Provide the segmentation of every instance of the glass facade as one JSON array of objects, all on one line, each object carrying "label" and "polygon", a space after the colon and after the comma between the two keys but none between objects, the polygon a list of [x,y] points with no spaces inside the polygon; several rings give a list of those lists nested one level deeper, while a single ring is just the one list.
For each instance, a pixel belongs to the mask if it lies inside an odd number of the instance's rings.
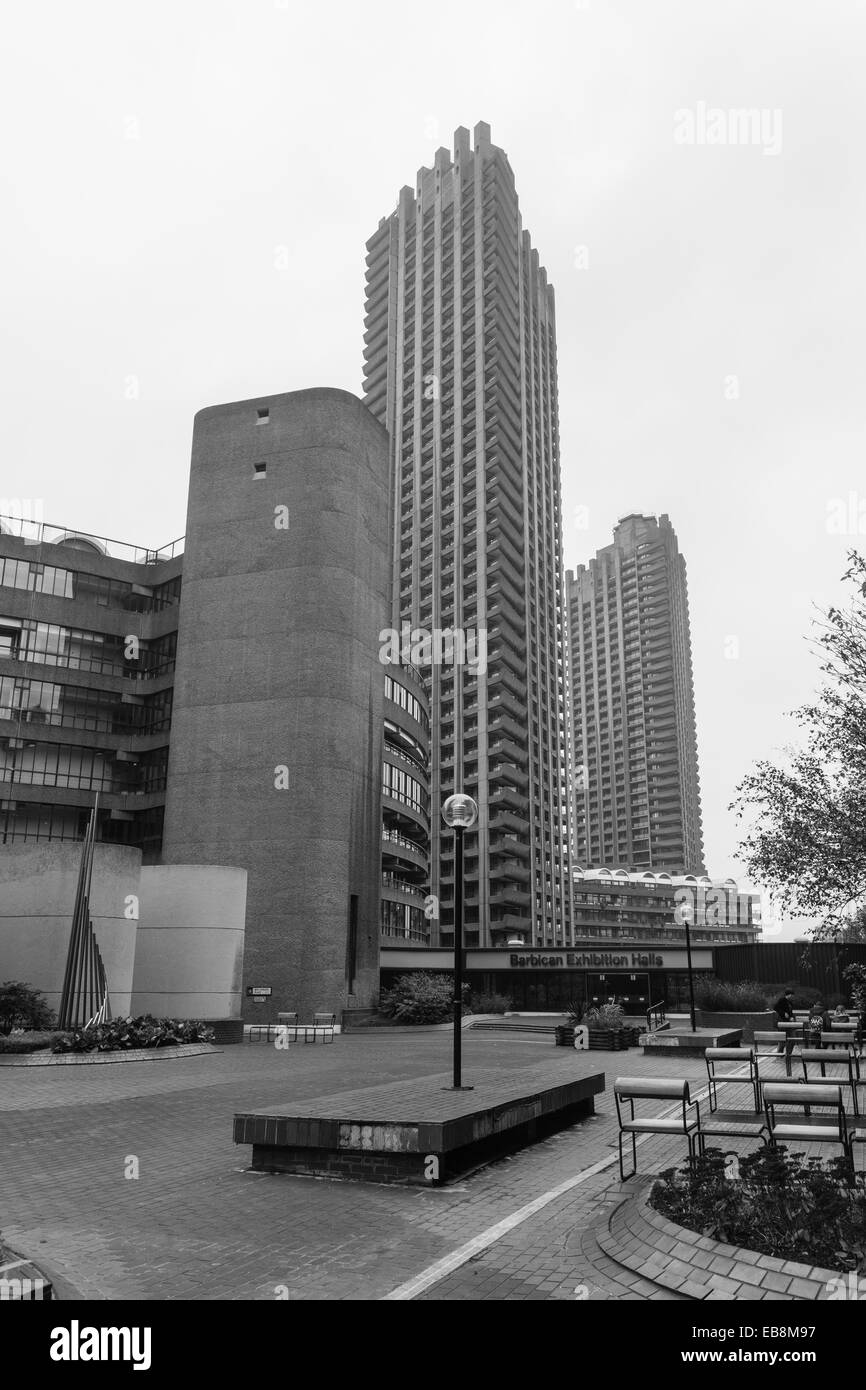
[{"label": "glass facade", "polygon": [[0,588],[4,587],[86,602],[133,612],[146,613],[155,612],[179,602],[181,583],[180,577],[153,588],[152,592],[139,592],[145,586],[135,586],[130,582],[57,566],[8,557],[0,557]]}]

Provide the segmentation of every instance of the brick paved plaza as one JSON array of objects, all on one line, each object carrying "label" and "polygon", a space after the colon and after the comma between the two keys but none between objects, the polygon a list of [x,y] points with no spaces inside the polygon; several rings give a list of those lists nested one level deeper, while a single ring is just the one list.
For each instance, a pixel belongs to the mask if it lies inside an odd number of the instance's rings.
[{"label": "brick paved plaza", "polygon": [[[689,1076],[697,1085],[706,1077],[702,1060],[598,1052],[573,1054],[576,1073],[606,1071],[609,1091],[598,1098],[596,1116],[444,1189],[415,1189],[247,1172],[250,1148],[231,1143],[233,1112],[409,1077],[449,1071],[451,1038],[445,1032],[417,1036],[342,1036],[329,1047],[295,1045],[281,1052],[266,1044],[229,1047],[220,1053],[172,1061],[81,1067],[1,1067],[0,1072],[0,1232],[9,1245],[34,1259],[58,1279],[60,1291],[90,1299],[616,1299],[675,1298],[679,1295],[616,1262],[601,1249],[612,1213],[636,1187],[619,1183],[612,1082],[615,1075]],[[471,1082],[472,1068],[516,1068],[555,1058],[551,1037],[465,1034],[465,1079]],[[685,1158],[685,1142],[652,1137],[638,1148],[640,1173],[656,1172]]]}]

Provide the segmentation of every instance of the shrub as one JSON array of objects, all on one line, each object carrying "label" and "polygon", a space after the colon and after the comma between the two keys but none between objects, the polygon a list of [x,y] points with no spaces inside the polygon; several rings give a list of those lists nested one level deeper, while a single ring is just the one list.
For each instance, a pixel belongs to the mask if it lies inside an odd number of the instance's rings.
[{"label": "shrub", "polygon": [[764,1147],[738,1159],[739,1177],[732,1181],[724,1152],[711,1149],[691,1167],[665,1170],[651,1192],[650,1205],[664,1217],[708,1237],[774,1257],[836,1269],[866,1272],[866,1176],[856,1174],[844,1158],[833,1158],[824,1165],[818,1157],[803,1163],[803,1155],[789,1155],[784,1147]]},{"label": "shrub", "polygon": [[796,980],[781,984],[768,984],[763,986],[766,991],[770,1007],[789,989],[793,991],[792,1007],[799,1010],[808,1010],[812,1004],[823,998],[821,992],[816,988],[799,984]]},{"label": "shrub", "polygon": [[588,1007],[585,1001],[581,1000],[574,1000],[569,1003],[565,1011],[568,1024],[573,1027],[577,1027],[581,1025],[585,1022]]},{"label": "shrub", "polygon": [[504,1014],[512,1010],[513,1004],[511,997],[493,992],[477,992],[470,995],[469,1004],[470,1011],[474,1014]]},{"label": "shrub", "polygon": [[14,1029],[48,1029],[55,1023],[55,1016],[41,993],[26,983],[14,981],[6,981],[0,985],[0,1035],[8,1035]]},{"label": "shrub", "polygon": [[591,1029],[595,1029],[611,1031],[620,1031],[624,1026],[624,1008],[618,1004],[605,1004],[588,1008],[582,1022]]},{"label": "shrub", "polygon": [[768,1005],[766,986],[754,981],[731,982],[710,978],[696,983],[695,990],[696,1002],[699,1008],[712,1012],[762,1012],[772,1007],[772,999]]},{"label": "shrub", "polygon": [[406,1024],[441,1023],[453,1015],[454,984],[450,976],[416,971],[399,977],[392,989],[381,991],[379,1010],[384,1016]]},{"label": "shrub", "polygon": [[0,1054],[22,1054],[31,1053],[46,1049],[51,1046],[56,1039],[69,1036],[65,1033],[54,1031],[43,1031],[37,1030],[4,1035],[0,1035]]},{"label": "shrub", "polygon": [[853,1007],[861,1009],[866,1007],[866,966],[859,963],[851,963],[842,973],[842,978],[848,983],[851,993]]},{"label": "shrub", "polygon": [[110,1051],[165,1047],[194,1043],[209,1043],[214,1041],[214,1030],[201,1021],[183,1021],[168,1019],[157,1019],[149,1014],[135,1018],[116,1019],[104,1024],[75,1030],[71,1033],[58,1036],[52,1044],[52,1052],[73,1052]]}]

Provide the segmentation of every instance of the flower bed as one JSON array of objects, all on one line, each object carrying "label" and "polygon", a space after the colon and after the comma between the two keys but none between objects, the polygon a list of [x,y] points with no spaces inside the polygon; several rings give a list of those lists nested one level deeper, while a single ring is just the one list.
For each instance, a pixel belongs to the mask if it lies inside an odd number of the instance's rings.
[{"label": "flower bed", "polygon": [[215,1030],[200,1021],[181,1021],[170,1019],[159,1019],[146,1015],[136,1018],[116,1019],[104,1024],[78,1029],[68,1034],[59,1035],[52,1044],[52,1053],[80,1053],[121,1051],[173,1047],[191,1044],[213,1043]]},{"label": "flower bed", "polygon": [[52,1047],[55,1041],[68,1036],[65,1032],[54,1030],[30,1030],[11,1033],[7,1035],[0,1035],[0,1055],[12,1055],[33,1053]]},{"label": "flower bed", "polygon": [[789,1154],[783,1147],[764,1147],[738,1158],[710,1149],[692,1168],[670,1169],[661,1174],[650,1195],[650,1206],[667,1220],[715,1240],[783,1260],[801,1262],[843,1272],[866,1273],[866,1176],[855,1174],[843,1158],[803,1160],[802,1155]]}]

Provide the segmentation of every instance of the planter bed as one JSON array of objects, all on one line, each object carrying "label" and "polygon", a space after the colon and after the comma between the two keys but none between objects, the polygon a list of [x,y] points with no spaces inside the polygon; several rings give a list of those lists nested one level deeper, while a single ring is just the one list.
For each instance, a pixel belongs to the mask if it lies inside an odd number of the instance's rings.
[{"label": "planter bed", "polygon": [[203,1055],[218,1054],[223,1050],[211,1044],[193,1043],[169,1047],[54,1054],[48,1051],[25,1054],[0,1055],[0,1066],[25,1066],[78,1065],[166,1060]]},{"label": "planter bed", "polygon": [[840,1299],[839,1289],[849,1277],[840,1271],[782,1259],[720,1242],[669,1221],[649,1206],[649,1196],[655,1177],[639,1179],[644,1189],[625,1199],[612,1213],[607,1229],[598,1232],[598,1244],[611,1259],[665,1289],[696,1300],[783,1300],[808,1301]]},{"label": "planter bed", "polygon": [[[588,1029],[588,1042],[589,1050],[608,1050],[615,1051],[626,1050],[630,1047],[637,1046],[641,1032],[639,1028],[627,1026],[620,1030]],[[574,1047],[575,1029],[561,1026],[554,1029],[556,1046]]]}]

